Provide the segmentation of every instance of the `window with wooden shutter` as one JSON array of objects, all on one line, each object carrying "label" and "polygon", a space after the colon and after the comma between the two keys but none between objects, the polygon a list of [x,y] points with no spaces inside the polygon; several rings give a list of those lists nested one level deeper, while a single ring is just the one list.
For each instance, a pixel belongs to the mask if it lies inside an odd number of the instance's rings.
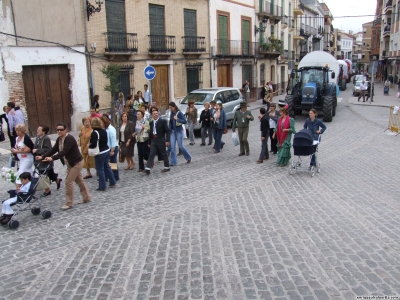
[{"label": "window with wooden shutter", "polygon": [[229,53],[228,40],[228,16],[224,15],[218,15],[218,53],[221,54],[227,54]]},{"label": "window with wooden shutter", "polygon": [[197,48],[197,21],[196,10],[194,10],[184,9],[184,25],[185,45],[185,49],[190,50],[196,50]]},{"label": "window with wooden shutter", "polygon": [[111,51],[123,51],[127,49],[126,35],[123,34],[126,33],[125,12],[125,0],[105,0],[106,17],[108,38],[107,39],[107,48]]},{"label": "window with wooden shutter", "polygon": [[242,54],[245,55],[249,55],[251,50],[250,47],[250,20],[244,19],[242,19],[241,29],[242,43]]},{"label": "window with wooden shutter", "polygon": [[201,88],[202,84],[202,68],[203,64],[201,63],[187,63],[186,66],[187,93],[189,93],[194,90]]},{"label": "window with wooden shutter", "polygon": [[164,6],[149,4],[149,10],[150,32],[150,46],[153,51],[159,51],[161,52],[166,51],[165,22],[165,17]]}]

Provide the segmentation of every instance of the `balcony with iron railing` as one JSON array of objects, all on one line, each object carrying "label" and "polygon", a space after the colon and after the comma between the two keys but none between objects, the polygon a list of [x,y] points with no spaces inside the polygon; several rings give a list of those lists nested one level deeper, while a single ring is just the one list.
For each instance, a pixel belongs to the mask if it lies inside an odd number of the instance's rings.
[{"label": "balcony with iron railing", "polygon": [[181,50],[185,53],[191,53],[206,52],[206,39],[205,37],[191,36],[184,36],[182,37],[183,41],[183,50]]},{"label": "balcony with iron railing", "polygon": [[295,27],[295,20],[289,17],[289,21],[288,19],[289,23],[289,26],[288,24],[289,30],[293,30]]},{"label": "balcony with iron railing", "polygon": [[281,25],[282,29],[286,29],[288,26],[288,18],[287,16],[283,16],[282,18]]},{"label": "balcony with iron railing", "polygon": [[322,26],[318,26],[318,34],[319,34],[323,35],[325,32],[324,27]]},{"label": "balcony with iron railing", "polygon": [[293,2],[294,14],[295,16],[304,15],[303,8],[303,7],[302,3],[298,0],[294,0]]},{"label": "balcony with iron railing", "polygon": [[390,0],[386,1],[386,2],[383,13],[386,14],[388,14],[392,12],[392,0]]},{"label": "balcony with iron railing", "polygon": [[308,54],[309,53],[305,51],[301,51],[300,53],[295,55],[295,59],[296,63],[300,62],[302,58]]},{"label": "balcony with iron railing", "polygon": [[315,36],[317,35],[317,28],[311,27],[311,34]]},{"label": "balcony with iron railing", "polygon": [[336,48],[338,50],[336,51],[341,51],[341,46],[338,46],[338,44]]},{"label": "balcony with iron railing", "polygon": [[263,1],[261,3],[259,12],[257,13],[259,17],[268,17],[271,21],[271,22],[276,24],[280,22],[283,16],[282,11],[282,7],[274,4],[268,1]]},{"label": "balcony with iron railing", "polygon": [[264,56],[273,58],[274,57],[276,58],[282,54],[282,44],[280,40],[274,39],[269,39],[263,43],[259,45],[259,54]]},{"label": "balcony with iron railing", "polygon": [[176,52],[176,41],[175,36],[161,35],[148,35],[149,39],[149,50],[148,48],[149,53],[161,53],[165,54],[174,53]]},{"label": "balcony with iron railing", "polygon": [[390,37],[391,29],[391,25],[389,24],[385,24],[384,28],[383,29],[382,37]]},{"label": "balcony with iron railing", "polygon": [[293,32],[293,40],[304,40],[306,36],[305,31],[304,29],[300,28],[295,28]]},{"label": "balcony with iron railing", "polygon": [[102,34],[106,37],[105,38],[106,42],[105,55],[127,55],[129,56],[134,53],[138,53],[138,43],[137,34],[133,33],[117,32],[106,32]]},{"label": "balcony with iron railing", "polygon": [[257,55],[257,51],[259,43],[241,40],[234,40],[216,39],[215,41],[216,51],[215,55],[219,57],[253,57]]}]

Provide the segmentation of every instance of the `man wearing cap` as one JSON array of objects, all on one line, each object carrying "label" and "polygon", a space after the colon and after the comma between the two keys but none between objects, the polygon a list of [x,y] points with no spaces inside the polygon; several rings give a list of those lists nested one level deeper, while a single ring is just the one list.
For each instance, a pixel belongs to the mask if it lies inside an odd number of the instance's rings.
[{"label": "man wearing cap", "polygon": [[248,140],[249,126],[249,122],[254,120],[254,118],[252,114],[251,115],[251,111],[247,110],[247,106],[246,102],[241,102],[240,105],[240,110],[239,110],[235,112],[232,124],[232,132],[235,132],[236,127],[238,130],[238,134],[240,145],[240,151],[239,156],[243,156],[244,155],[248,156],[249,154],[249,145]]},{"label": "man wearing cap", "polygon": [[363,80],[361,85],[360,86],[360,94],[358,98],[358,100],[359,102],[361,97],[363,98],[363,102],[365,102],[365,93],[367,90],[368,86],[369,85],[365,84],[365,80]]},{"label": "man wearing cap", "polygon": [[278,103],[278,107],[281,108],[286,107],[287,103],[283,100],[279,100]]}]

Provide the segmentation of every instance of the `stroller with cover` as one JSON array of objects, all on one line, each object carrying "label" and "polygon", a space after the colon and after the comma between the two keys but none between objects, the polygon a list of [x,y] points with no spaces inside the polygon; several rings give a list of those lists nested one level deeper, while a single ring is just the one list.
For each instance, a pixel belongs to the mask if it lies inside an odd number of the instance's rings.
[{"label": "stroller with cover", "polygon": [[[303,129],[294,135],[293,141],[294,155],[291,165],[289,167],[289,174],[293,174],[296,170],[304,170],[309,171],[312,178],[315,174],[315,169],[319,174],[320,170],[320,164],[317,158],[316,152],[318,151],[318,146],[320,142],[320,135],[318,136],[318,140],[314,140],[313,133],[307,129]],[[302,167],[302,157],[309,156],[309,162]],[[314,163],[312,163],[313,154],[315,158]]]},{"label": "stroller with cover", "polygon": [[47,172],[51,164],[47,164],[46,168],[39,170],[36,166],[34,173],[39,177],[31,177],[31,184],[28,192],[21,192],[17,193],[16,190],[9,190],[10,198],[17,197],[17,201],[10,206],[14,206],[14,211],[12,216],[10,220],[6,225],[11,229],[17,229],[19,226],[19,221],[15,219],[21,212],[25,211],[30,210],[33,215],[37,215],[41,214],[44,219],[50,218],[52,214],[50,210],[45,210],[41,211],[42,205],[42,196],[37,197],[35,196],[36,190],[41,181],[44,181],[47,176]]}]

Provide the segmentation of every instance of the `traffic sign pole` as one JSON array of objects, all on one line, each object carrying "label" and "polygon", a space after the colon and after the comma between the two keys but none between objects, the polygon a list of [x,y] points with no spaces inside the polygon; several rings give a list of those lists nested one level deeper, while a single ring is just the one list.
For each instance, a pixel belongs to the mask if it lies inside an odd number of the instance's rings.
[{"label": "traffic sign pole", "polygon": [[148,80],[149,95],[149,102],[151,106],[152,104],[152,93],[151,80]]},{"label": "traffic sign pole", "polygon": [[145,67],[144,71],[144,75],[147,80],[148,80],[149,94],[149,102],[151,106],[152,104],[152,94],[151,81],[155,78],[156,74],[156,71],[154,67],[150,65],[149,65]]}]

